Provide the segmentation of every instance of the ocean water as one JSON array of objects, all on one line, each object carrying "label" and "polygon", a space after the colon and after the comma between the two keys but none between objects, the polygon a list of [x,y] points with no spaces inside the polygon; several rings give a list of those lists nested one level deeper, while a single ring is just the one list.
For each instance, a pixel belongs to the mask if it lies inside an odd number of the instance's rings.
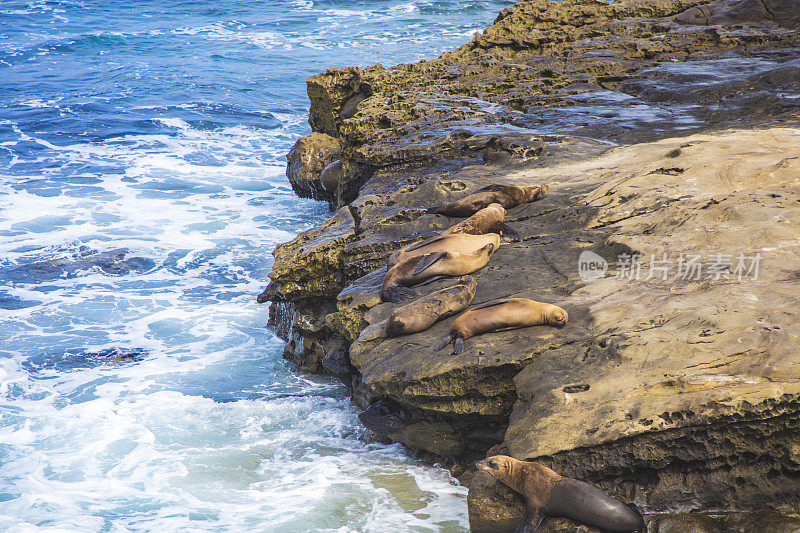
[{"label": "ocean water", "polygon": [[254,303],[270,272],[272,248],[327,217],[325,205],[294,197],[286,180],[284,155],[298,136],[309,133],[304,79],[331,66],[390,64],[430,58],[467,41],[512,1],[182,0],[3,0],[0,4],[0,531],[200,531],[339,532],[466,531],[466,492],[446,471],[416,463],[401,447],[369,443],[342,386],[330,378],[295,375],[282,359],[282,342],[266,327],[267,308]]}]

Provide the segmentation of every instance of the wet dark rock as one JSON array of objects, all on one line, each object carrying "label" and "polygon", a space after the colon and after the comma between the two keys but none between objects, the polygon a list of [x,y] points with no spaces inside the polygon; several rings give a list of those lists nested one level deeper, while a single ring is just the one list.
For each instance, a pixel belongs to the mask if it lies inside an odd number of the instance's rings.
[{"label": "wet dark rock", "polygon": [[324,346],[324,356],[321,360],[321,365],[327,373],[338,378],[344,383],[349,383],[356,372],[349,359],[346,342],[342,339],[333,338],[327,341]]},{"label": "wet dark rock", "polygon": [[114,347],[96,351],[88,351],[81,349],[72,349],[57,353],[49,353],[31,356],[22,363],[23,367],[30,372],[35,373],[49,370],[59,372],[77,371],[104,365],[109,365],[140,362],[147,357],[148,351],[143,348],[128,348]]},{"label": "wet dark rock", "polygon": [[747,23],[766,24],[773,23],[779,26],[789,28],[800,28],[800,17],[796,0],[726,0],[692,8],[678,15],[675,21],[686,24],[711,25],[727,25]]},{"label": "wet dark rock", "polygon": [[336,197],[336,190],[331,191],[326,189],[322,180],[323,170],[329,165],[338,160],[341,149],[341,144],[337,139],[322,133],[314,132],[299,139],[287,155],[287,177],[295,193],[300,197],[327,201],[335,205]]},{"label": "wet dark rock", "polygon": [[126,275],[132,273],[144,273],[155,267],[155,262],[148,258],[140,257],[127,257],[129,252],[126,248],[117,249],[106,252],[98,252],[87,247],[83,247],[79,251],[70,255],[49,260],[31,263],[13,269],[8,276],[8,280],[29,283],[36,283],[56,280],[62,278],[70,278],[78,276],[80,273],[97,269],[107,274],[114,275]]}]

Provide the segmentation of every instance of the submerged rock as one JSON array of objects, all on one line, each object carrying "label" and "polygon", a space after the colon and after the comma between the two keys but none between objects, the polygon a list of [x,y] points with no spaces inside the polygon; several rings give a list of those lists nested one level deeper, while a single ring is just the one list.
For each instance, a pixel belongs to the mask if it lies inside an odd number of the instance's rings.
[{"label": "submerged rock", "polygon": [[125,248],[117,249],[105,252],[99,252],[83,246],[79,251],[73,254],[49,260],[31,263],[16,268],[11,271],[8,277],[11,281],[19,281],[27,283],[34,283],[74,277],[83,272],[98,269],[107,274],[118,275],[123,275],[131,273],[143,273],[155,267],[155,262],[149,258],[139,257],[128,257],[129,250]]},{"label": "submerged rock", "polygon": [[129,348],[113,347],[97,351],[88,351],[81,349],[72,349],[57,353],[48,353],[32,356],[26,359],[23,365],[28,371],[35,373],[50,370],[60,372],[78,371],[103,365],[110,365],[139,362],[147,357],[148,351],[143,348]]}]

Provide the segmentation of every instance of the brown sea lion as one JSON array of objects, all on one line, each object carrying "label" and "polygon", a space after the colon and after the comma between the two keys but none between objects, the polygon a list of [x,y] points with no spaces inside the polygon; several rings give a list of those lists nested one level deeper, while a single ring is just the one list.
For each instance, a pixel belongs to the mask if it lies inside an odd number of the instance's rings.
[{"label": "brown sea lion", "polygon": [[487,264],[491,255],[495,250],[494,244],[487,244],[472,254],[463,254],[455,252],[440,251],[407,258],[389,269],[384,279],[381,295],[384,300],[398,303],[417,296],[417,292],[407,287],[445,276],[460,276],[472,273]]},{"label": "brown sea lion", "polygon": [[324,189],[328,192],[335,195],[337,191],[339,181],[341,180],[342,166],[341,161],[337,160],[324,168],[320,176],[320,180]]},{"label": "brown sea lion", "polygon": [[547,184],[535,186],[521,186],[492,184],[454,202],[444,206],[430,209],[429,212],[454,217],[469,216],[494,203],[500,203],[506,210],[521,204],[538,200],[545,196],[549,188]]},{"label": "brown sea lion", "polygon": [[547,516],[564,517],[592,526],[615,532],[643,532],[645,525],[641,514],[635,506],[625,504],[609,496],[594,486],[575,479],[561,476],[552,470],[538,463],[522,461],[507,456],[497,455],[477,462],[476,466],[510,487],[526,499],[527,517],[516,529],[516,533],[533,533]]},{"label": "brown sea lion", "polygon": [[502,205],[495,203],[482,209],[463,221],[441,232],[440,235],[448,235],[465,233],[467,234],[480,235],[488,233],[496,233],[510,238],[518,242],[522,238],[517,231],[507,225],[503,222],[506,212]]},{"label": "brown sea lion", "polygon": [[387,336],[392,337],[419,332],[425,330],[438,321],[460,312],[467,308],[473,299],[477,288],[477,282],[471,275],[460,277],[458,283],[452,286],[432,293],[394,310],[388,319],[386,329]]},{"label": "brown sea lion", "polygon": [[562,327],[567,323],[568,315],[565,310],[555,305],[538,302],[525,298],[507,298],[488,302],[473,308],[456,318],[451,327],[449,335],[443,339],[434,350],[439,350],[451,342],[454,342],[454,353],[462,353],[464,348],[464,341],[473,336],[492,331],[506,330],[538,325],[550,325]]},{"label": "brown sea lion", "polygon": [[462,311],[468,307],[474,297],[477,286],[476,280],[472,276],[468,275],[460,277],[455,285],[436,291],[395,309],[387,319],[370,325],[363,329],[354,344],[367,342],[386,337],[394,337],[424,331],[437,322]]},{"label": "brown sea lion", "polygon": [[462,233],[460,234],[444,235],[440,235],[416,242],[401,249],[392,254],[387,263],[390,268],[401,261],[410,257],[438,251],[446,251],[470,254],[474,254],[477,250],[490,243],[495,245],[495,248],[499,248],[501,239],[499,234],[493,233],[488,233],[481,235],[477,235]]}]

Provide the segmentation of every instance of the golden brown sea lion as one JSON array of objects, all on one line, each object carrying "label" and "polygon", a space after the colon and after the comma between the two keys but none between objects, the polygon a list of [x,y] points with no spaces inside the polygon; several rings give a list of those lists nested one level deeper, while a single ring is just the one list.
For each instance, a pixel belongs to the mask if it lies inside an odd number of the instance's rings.
[{"label": "golden brown sea lion", "polygon": [[467,234],[480,235],[488,233],[496,233],[510,238],[516,241],[522,240],[519,233],[515,230],[507,225],[503,222],[506,212],[502,205],[495,203],[482,209],[463,221],[441,232],[441,235],[448,235],[465,233]]},{"label": "golden brown sea lion", "polygon": [[538,302],[525,298],[508,298],[491,301],[473,308],[456,318],[451,327],[449,335],[443,339],[434,350],[439,350],[454,340],[454,353],[462,353],[465,340],[473,336],[492,331],[513,329],[537,325],[550,325],[562,327],[567,323],[568,315],[565,310],[555,305]]},{"label": "golden brown sea lion", "polygon": [[494,244],[497,249],[500,245],[501,238],[499,234],[493,233],[488,233],[481,235],[477,235],[463,233],[459,234],[445,235],[440,235],[416,242],[401,249],[392,254],[387,262],[390,268],[401,261],[410,257],[416,256],[438,251],[445,251],[472,254],[487,244]]},{"label": "golden brown sea lion", "polygon": [[477,462],[476,466],[510,487],[526,499],[527,517],[516,530],[517,533],[533,533],[547,516],[565,517],[592,526],[615,532],[642,532],[645,526],[641,513],[632,505],[627,505],[609,496],[597,488],[581,481],[561,476],[552,470],[538,463],[522,461],[506,456],[498,455]]},{"label": "golden brown sea lion", "polygon": [[487,244],[472,254],[464,254],[453,252],[440,251],[407,258],[389,269],[384,279],[381,295],[384,300],[398,303],[417,296],[419,294],[409,287],[443,276],[460,276],[472,273],[486,265],[495,248],[494,244]]},{"label": "golden brown sea lion", "polygon": [[549,188],[547,184],[535,186],[521,186],[492,184],[454,202],[441,207],[429,209],[429,212],[454,217],[469,216],[494,203],[499,203],[507,210],[523,203],[527,203],[540,199],[545,196]]}]

